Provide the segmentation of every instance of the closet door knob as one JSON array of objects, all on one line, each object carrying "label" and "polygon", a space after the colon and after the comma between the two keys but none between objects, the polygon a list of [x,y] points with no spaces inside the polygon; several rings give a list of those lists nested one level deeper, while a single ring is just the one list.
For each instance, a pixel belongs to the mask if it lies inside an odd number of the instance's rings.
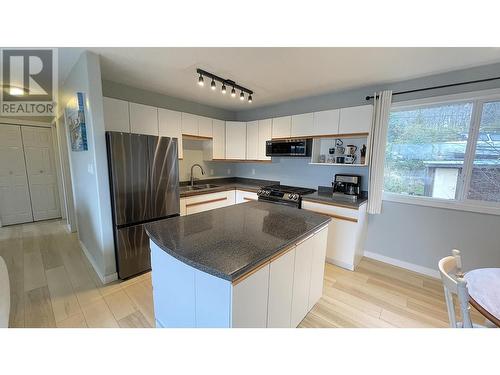
[{"label": "closet door knob", "polygon": [[9,171],[9,174],[12,175],[13,175],[13,171]]},{"label": "closet door knob", "polygon": [[42,170],[40,170],[40,172],[42,175],[44,171]]}]

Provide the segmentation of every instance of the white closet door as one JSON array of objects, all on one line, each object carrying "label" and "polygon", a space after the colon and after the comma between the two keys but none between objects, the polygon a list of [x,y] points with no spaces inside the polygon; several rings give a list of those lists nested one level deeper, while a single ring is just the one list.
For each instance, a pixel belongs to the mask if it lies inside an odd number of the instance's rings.
[{"label": "white closet door", "polygon": [[33,216],[34,221],[56,218],[60,217],[60,209],[55,166],[51,130],[50,128],[24,126],[21,128],[22,133],[26,162],[26,166],[31,197]]},{"label": "white closet door", "polygon": [[0,124],[0,220],[2,226],[7,225],[29,222],[33,221],[29,191],[28,185],[20,126]]}]

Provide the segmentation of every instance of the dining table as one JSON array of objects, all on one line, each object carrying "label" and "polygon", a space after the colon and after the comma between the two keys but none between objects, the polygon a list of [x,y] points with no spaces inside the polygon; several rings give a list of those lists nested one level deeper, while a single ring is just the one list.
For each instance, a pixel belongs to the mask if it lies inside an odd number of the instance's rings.
[{"label": "dining table", "polygon": [[486,318],[500,328],[500,268],[481,268],[479,269],[475,269],[465,273],[464,277],[467,282],[467,287],[469,295],[469,303]]}]

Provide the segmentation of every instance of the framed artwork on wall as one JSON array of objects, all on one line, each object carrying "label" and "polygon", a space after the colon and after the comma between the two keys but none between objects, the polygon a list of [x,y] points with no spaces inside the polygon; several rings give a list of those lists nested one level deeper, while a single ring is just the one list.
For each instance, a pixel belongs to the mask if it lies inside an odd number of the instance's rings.
[{"label": "framed artwork on wall", "polygon": [[68,124],[71,147],[72,151],[88,151],[87,132],[85,118],[85,102],[84,93],[80,92],[77,92],[76,99],[76,103],[72,102],[66,108],[66,123]]}]

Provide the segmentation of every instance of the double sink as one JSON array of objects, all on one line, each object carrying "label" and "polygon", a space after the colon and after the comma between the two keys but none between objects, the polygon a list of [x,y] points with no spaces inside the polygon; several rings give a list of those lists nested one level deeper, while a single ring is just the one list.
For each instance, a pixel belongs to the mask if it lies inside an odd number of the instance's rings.
[{"label": "double sink", "polygon": [[180,191],[181,193],[186,192],[202,190],[215,188],[219,187],[219,185],[209,184],[196,184],[192,186],[190,185],[184,186],[180,186]]}]

